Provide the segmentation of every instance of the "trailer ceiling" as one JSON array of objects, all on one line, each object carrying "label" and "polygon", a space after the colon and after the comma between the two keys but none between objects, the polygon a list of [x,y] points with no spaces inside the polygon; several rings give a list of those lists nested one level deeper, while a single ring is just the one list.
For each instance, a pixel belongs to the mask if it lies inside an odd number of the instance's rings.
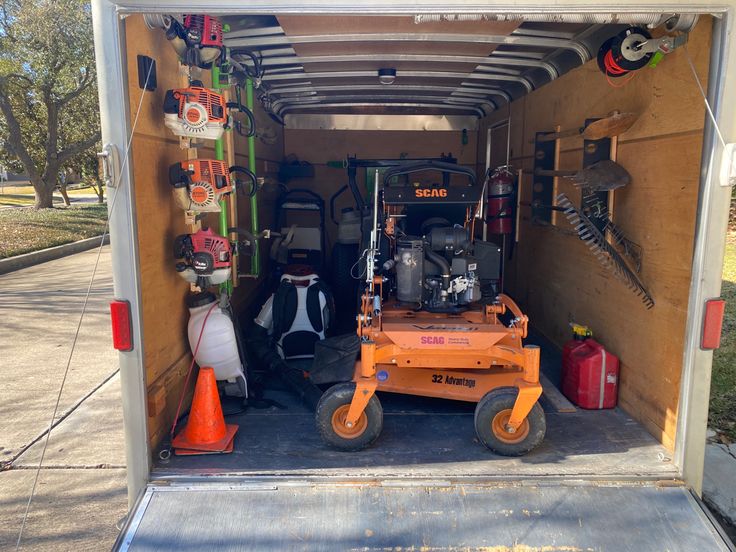
[{"label": "trailer ceiling", "polygon": [[[232,49],[246,49],[261,57],[264,71],[261,93],[277,115],[299,113],[398,113],[483,116],[594,58],[601,43],[624,27],[619,24],[501,21],[472,16],[464,20],[445,20],[438,16],[348,16],[285,15],[277,17],[257,16],[231,16],[223,19],[231,29],[225,36],[225,44]],[[379,84],[378,69],[395,69],[396,77],[394,84]]]}]

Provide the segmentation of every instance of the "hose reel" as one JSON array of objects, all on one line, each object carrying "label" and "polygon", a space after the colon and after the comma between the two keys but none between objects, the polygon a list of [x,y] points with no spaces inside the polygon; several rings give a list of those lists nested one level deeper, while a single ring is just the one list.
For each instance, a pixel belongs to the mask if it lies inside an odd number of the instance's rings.
[{"label": "hose reel", "polygon": [[684,33],[677,36],[663,36],[659,38],[655,38],[645,29],[641,27],[629,27],[620,33],[608,39],[601,46],[597,55],[597,61],[600,71],[608,77],[617,78],[625,76],[648,65],[656,66],[665,54],[686,43],[688,34]]}]

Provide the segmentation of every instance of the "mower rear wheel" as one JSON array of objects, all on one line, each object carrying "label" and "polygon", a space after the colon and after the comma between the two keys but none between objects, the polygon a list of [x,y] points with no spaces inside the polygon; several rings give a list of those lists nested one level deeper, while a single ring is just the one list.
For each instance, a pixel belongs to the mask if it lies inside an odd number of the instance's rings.
[{"label": "mower rear wheel", "polygon": [[522,456],[538,446],[544,438],[546,431],[546,420],[544,412],[537,402],[519,428],[513,433],[508,431],[506,427],[519,391],[514,387],[501,387],[493,390],[486,394],[477,404],[474,417],[476,433],[480,441],[488,448],[498,454],[505,456]]},{"label": "mower rear wheel", "polygon": [[355,383],[342,383],[329,388],[322,396],[317,406],[315,418],[318,432],[324,441],[331,447],[345,451],[357,451],[365,448],[372,444],[381,433],[383,421],[383,413],[381,405],[377,397],[373,395],[356,423],[351,427],[346,426],[346,419],[356,388]]}]

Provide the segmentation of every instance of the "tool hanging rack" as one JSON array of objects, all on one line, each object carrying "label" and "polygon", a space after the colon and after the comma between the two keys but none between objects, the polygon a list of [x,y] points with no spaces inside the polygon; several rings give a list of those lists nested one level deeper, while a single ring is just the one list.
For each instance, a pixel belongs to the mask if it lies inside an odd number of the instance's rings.
[{"label": "tool hanging rack", "polygon": [[[562,212],[574,227],[576,233],[589,247],[600,263],[640,297],[648,309],[654,307],[654,300],[637,276],[641,269],[642,251],[640,246],[627,238],[621,228],[613,222],[609,208],[610,192],[629,184],[631,180],[629,173],[612,159],[615,155],[615,139],[633,125],[637,118],[635,114],[615,113],[600,119],[587,119],[582,127],[569,131],[537,132],[534,142],[535,149],[532,188],[532,201],[520,203],[532,208],[532,224],[545,225],[552,224],[551,212],[555,211]],[[583,156],[583,168],[579,170],[557,170],[557,149],[560,138],[577,136],[584,139]],[[555,194],[554,181],[555,177],[567,177],[577,187],[581,188],[581,208],[576,207],[564,193]]]}]

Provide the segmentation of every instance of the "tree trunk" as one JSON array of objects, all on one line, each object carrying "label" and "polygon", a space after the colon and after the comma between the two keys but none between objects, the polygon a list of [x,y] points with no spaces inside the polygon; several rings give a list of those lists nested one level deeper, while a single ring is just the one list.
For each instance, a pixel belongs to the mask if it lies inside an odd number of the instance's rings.
[{"label": "tree trunk", "polygon": [[49,186],[46,182],[41,180],[38,183],[32,181],[35,193],[35,201],[34,208],[38,209],[53,208],[53,192],[54,188],[53,184]]},{"label": "tree trunk", "polygon": [[36,196],[35,209],[53,208],[53,193],[58,183],[59,173],[59,166],[58,162],[47,162],[45,169],[42,175],[37,179],[31,179],[35,192]]},{"label": "tree trunk", "polygon": [[104,189],[101,182],[97,181],[95,181],[92,185],[93,189],[94,189],[98,199],[98,204],[103,204],[104,202]]},{"label": "tree trunk", "polygon": [[59,183],[58,186],[60,194],[63,198],[64,204],[67,207],[71,206],[71,204],[67,191],[67,187],[66,183]]}]

